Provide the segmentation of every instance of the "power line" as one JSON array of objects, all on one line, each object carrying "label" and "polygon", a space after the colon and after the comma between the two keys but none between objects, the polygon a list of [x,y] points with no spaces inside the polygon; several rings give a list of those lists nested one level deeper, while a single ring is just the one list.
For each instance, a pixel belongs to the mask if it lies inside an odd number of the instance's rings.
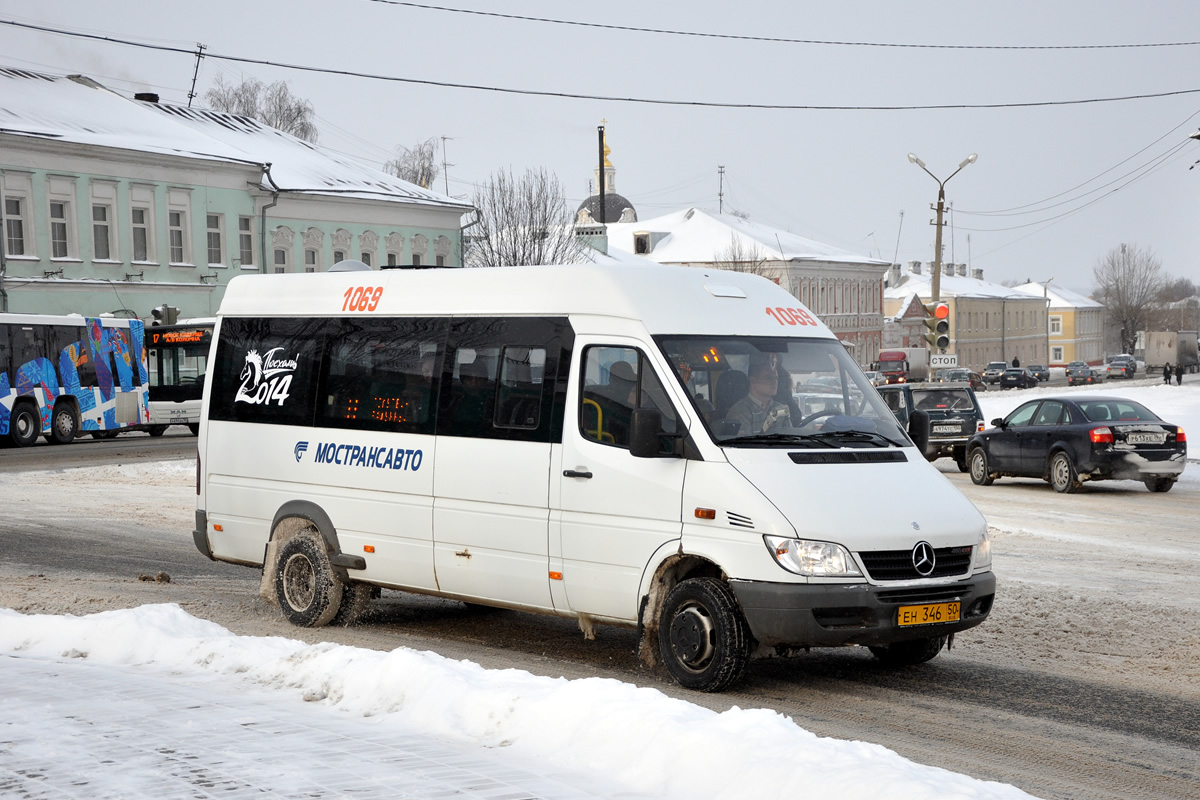
[{"label": "power line", "polygon": [[[830,111],[910,111],[1006,109],[1084,105],[1164,98],[1200,93],[1200,88],[1083,99],[1005,103],[952,103],[917,105],[821,105],[725,102],[604,95],[513,88],[402,77],[265,60],[210,52],[204,58],[307,72],[417,85],[491,92],[503,94],[653,105],[755,110]],[[42,32],[192,56],[193,50],[101,35],[82,33],[0,19],[0,23]]]},{"label": "power line", "polygon": [[392,0],[368,0],[379,4],[406,7],[416,9],[548,24],[638,33],[771,43],[851,47],[952,50],[1025,51],[1134,49],[1197,46],[1199,41],[1071,45],[980,45],[901,43],[802,39],[640,27],[483,11]]}]

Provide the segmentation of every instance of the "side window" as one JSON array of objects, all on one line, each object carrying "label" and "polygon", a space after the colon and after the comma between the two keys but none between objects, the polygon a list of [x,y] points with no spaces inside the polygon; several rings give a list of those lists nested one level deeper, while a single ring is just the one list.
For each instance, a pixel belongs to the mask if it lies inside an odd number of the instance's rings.
[{"label": "side window", "polygon": [[329,321],[318,319],[274,318],[224,318],[220,327],[209,412],[212,419],[271,424],[312,426],[318,373]]},{"label": "side window", "polygon": [[1024,427],[1029,425],[1038,406],[1038,401],[1033,401],[1020,407],[1010,414],[1006,421],[1009,426],[1016,427]]},{"label": "side window", "polygon": [[459,318],[450,321],[445,367],[442,377],[443,393],[439,402],[437,429],[438,435],[540,442],[561,441],[563,403],[566,387],[559,375],[567,371],[573,335],[566,320],[558,318]]},{"label": "side window", "polygon": [[332,322],[327,371],[319,395],[316,425],[326,427],[433,434],[437,393],[436,381],[444,337],[444,322],[428,319],[372,319],[352,318]]},{"label": "side window", "polygon": [[1061,403],[1056,401],[1047,401],[1042,404],[1035,417],[1033,424],[1040,426],[1051,426],[1059,424],[1063,415],[1063,407]]},{"label": "side window", "polygon": [[51,327],[51,349],[66,391],[72,392],[78,389],[95,387],[96,383],[96,375],[94,366],[91,362],[90,350],[88,346],[86,329],[83,325],[75,326],[67,325]]},{"label": "side window", "polygon": [[629,446],[632,411],[637,408],[659,410],[664,434],[675,434],[679,429],[678,415],[661,382],[640,351],[633,348],[594,346],[584,349],[583,378],[579,416],[580,430],[585,439],[624,448]]},{"label": "side window", "polygon": [[10,387],[14,379],[13,370],[13,363],[10,336],[10,330],[12,326],[5,324],[0,324],[0,374],[7,375]]}]

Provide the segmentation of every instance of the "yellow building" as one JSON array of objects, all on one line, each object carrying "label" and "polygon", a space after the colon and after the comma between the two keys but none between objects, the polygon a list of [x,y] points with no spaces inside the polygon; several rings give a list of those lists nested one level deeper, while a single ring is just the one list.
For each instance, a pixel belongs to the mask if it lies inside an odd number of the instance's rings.
[{"label": "yellow building", "polygon": [[1063,367],[1071,361],[1084,361],[1093,365],[1103,363],[1105,353],[1104,344],[1105,309],[1101,303],[1074,292],[1048,284],[1031,282],[1014,288],[1033,296],[1046,299],[1049,306],[1048,333],[1049,351],[1049,365]]}]

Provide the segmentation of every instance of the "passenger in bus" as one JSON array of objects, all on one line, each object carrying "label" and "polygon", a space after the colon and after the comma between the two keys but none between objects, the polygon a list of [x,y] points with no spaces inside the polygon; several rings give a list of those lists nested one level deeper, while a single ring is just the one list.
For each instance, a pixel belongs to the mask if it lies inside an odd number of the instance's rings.
[{"label": "passenger in bus", "polygon": [[467,433],[472,432],[481,433],[491,428],[493,398],[486,364],[477,360],[459,365],[460,388],[453,400],[451,415],[454,430]]},{"label": "passenger in bus", "polygon": [[726,420],[738,423],[737,435],[752,435],[776,431],[790,426],[790,416],[788,407],[774,399],[779,387],[779,377],[775,368],[768,361],[752,362],[747,372],[749,383],[748,394],[729,409]]}]

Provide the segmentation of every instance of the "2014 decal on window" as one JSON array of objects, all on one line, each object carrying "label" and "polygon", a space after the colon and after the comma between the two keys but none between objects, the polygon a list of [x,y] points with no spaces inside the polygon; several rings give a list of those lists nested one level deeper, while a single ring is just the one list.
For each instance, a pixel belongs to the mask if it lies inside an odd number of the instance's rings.
[{"label": "2014 decal on window", "polygon": [[234,401],[257,405],[265,405],[275,402],[281,407],[290,394],[291,382],[298,363],[296,358],[282,358],[277,355],[283,348],[278,346],[260,356],[256,350],[251,350],[246,353],[244,366],[240,376],[241,382]]}]

